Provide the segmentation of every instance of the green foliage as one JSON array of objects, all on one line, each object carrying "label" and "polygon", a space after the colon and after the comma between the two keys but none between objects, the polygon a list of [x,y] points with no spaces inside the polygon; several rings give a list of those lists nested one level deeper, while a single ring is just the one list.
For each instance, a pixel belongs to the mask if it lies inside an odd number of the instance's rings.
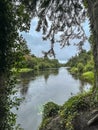
[{"label": "green foliage", "polygon": [[45,118],[47,119],[43,119],[41,124],[39,128],[39,130],[45,130],[45,129],[47,125],[51,120],[51,118]]},{"label": "green foliage", "polygon": [[20,102],[17,98],[13,98],[10,96],[15,94],[14,88],[16,83],[16,79],[14,78],[13,74],[10,70],[15,67],[17,66],[17,68],[21,66],[21,62],[20,64],[21,58],[23,61],[23,53],[29,53],[26,45],[24,40],[23,39],[19,34],[20,29],[21,30],[24,31],[30,28],[30,17],[28,13],[26,13],[26,9],[23,7],[25,6],[20,3],[18,4],[19,0],[16,4],[16,1],[10,0],[0,0],[0,130],[13,130],[16,122],[16,116],[15,114],[11,112],[12,107],[19,105],[19,101]]},{"label": "green foliage", "polygon": [[24,39],[18,34],[19,30],[25,30],[29,29],[30,22],[30,18],[29,14],[26,13],[25,6],[20,3],[19,5],[15,3],[15,2],[11,0],[12,1],[5,0],[1,0],[0,3],[0,72],[5,72],[9,70],[17,60],[17,56],[19,60],[20,53],[23,53],[24,49],[27,54],[28,52],[28,48],[27,50],[26,46]]},{"label": "green foliage", "polygon": [[70,70],[71,74],[77,75],[84,80],[89,81],[87,82],[93,83],[94,77],[94,71],[93,73],[94,69],[94,63],[92,53],[91,51],[86,52],[84,49],[79,55],[73,57],[68,61],[66,65],[69,66],[70,66],[69,72]]},{"label": "green foliage", "polygon": [[76,96],[72,97],[66,102],[65,102],[63,106],[59,106],[55,104],[52,102],[47,103],[44,107],[43,119],[40,127],[39,130],[45,130],[47,127],[47,123],[48,125],[51,121],[52,120],[56,117],[60,117],[60,122],[62,123],[62,127],[63,125],[65,129],[70,130],[74,130],[73,122],[76,116],[81,112],[89,110],[94,104],[94,100],[92,95],[92,91],[87,92],[89,93],[83,93]]},{"label": "green foliage", "polygon": [[44,58],[46,59],[40,58],[35,57],[37,56],[33,56],[29,54],[30,55],[25,54],[27,55],[22,56],[21,61],[19,60],[18,59],[16,63],[19,64],[15,66],[17,67],[17,66],[19,67],[15,69],[18,69],[18,72],[23,69],[26,68],[36,71],[37,70],[44,70],[48,68],[57,68],[61,66],[61,64],[57,61],[59,60],[54,59],[50,59],[46,58],[48,59]]},{"label": "green foliage", "polygon": [[[12,73],[8,74],[8,72],[5,76],[5,74],[1,75],[0,80],[0,87],[1,85],[0,90],[0,129],[3,130],[13,130],[16,123],[16,114],[12,113],[11,110],[13,107],[18,107],[21,101],[21,99],[16,98],[18,97],[13,97],[13,98],[9,95],[14,95],[16,92],[14,88],[15,88],[16,78],[13,76],[12,78]],[[2,82],[1,80],[2,77]]]},{"label": "green foliage", "polygon": [[60,113],[61,117],[63,117],[65,121],[65,125],[66,129],[70,130],[74,130],[73,123],[72,123],[74,118],[77,116],[80,111],[86,111],[90,106],[89,98],[91,94],[91,92],[87,93],[81,94],[77,96],[75,96],[71,98],[63,105]]},{"label": "green foliage", "polygon": [[73,66],[70,70],[71,74],[78,74],[78,68],[74,67]]},{"label": "green foliage", "polygon": [[48,103],[44,105],[43,115],[43,119],[40,127],[39,130],[45,129],[47,125],[51,120],[53,117],[57,116],[60,109],[60,106],[52,102],[48,102]]},{"label": "green foliage", "polygon": [[60,106],[52,102],[47,102],[49,103],[45,104],[43,113],[43,117],[44,119],[47,118],[52,117],[58,114],[58,112],[60,108]]},{"label": "green foliage", "polygon": [[86,110],[89,106],[88,102],[87,104],[85,97],[88,95],[85,93],[84,94],[80,94],[69,99],[68,102],[67,102],[64,104],[62,109],[64,110],[61,112],[61,115],[65,117],[69,114],[71,114],[77,111],[82,111],[83,109]]},{"label": "green foliage", "polygon": [[87,64],[84,68],[84,72],[90,71],[94,70],[94,65],[89,63],[87,63]]},{"label": "green foliage", "polygon": [[77,67],[78,71],[80,74],[83,73],[84,65],[82,63],[78,63]]},{"label": "green foliage", "polygon": [[[60,31],[64,32],[63,36],[62,34],[61,36],[61,40],[62,46],[67,45],[69,45],[69,40],[74,37],[76,38],[76,37],[80,39],[81,36],[82,40],[82,43],[86,39],[83,33],[82,27],[77,23],[83,22],[83,21],[85,17],[85,11],[81,4],[76,1],[74,3],[70,0],[66,0],[65,2],[61,1],[52,1],[54,2],[47,0],[48,1],[30,0],[19,0],[18,2],[15,0],[1,0],[0,3],[0,77],[0,86],[2,90],[1,92],[0,90],[0,103],[1,111],[0,116],[1,114],[2,118],[0,118],[0,129],[3,130],[12,130],[15,121],[15,117],[12,113],[11,115],[10,109],[12,106],[12,99],[11,101],[10,96],[12,93],[12,86],[16,83],[12,81],[9,76],[7,83],[3,83],[3,73],[6,73],[8,77],[9,71],[12,67],[21,68],[25,67],[30,66],[30,68],[34,68],[35,64],[35,61],[33,65],[32,59],[31,61],[30,59],[26,65],[25,60],[26,59],[22,59],[23,57],[23,50],[21,44],[22,43],[24,43],[23,39],[19,36],[18,31],[25,31],[29,30],[31,16],[36,16],[38,15],[39,20],[37,30],[38,32],[42,27],[43,34],[47,34],[45,38],[49,38],[50,39],[52,44],[51,49],[49,54],[54,53],[53,47],[55,39],[55,38],[54,34]],[[48,65],[49,62],[45,61],[42,61],[46,63],[46,68],[51,66],[53,67],[52,63]],[[40,63],[39,67],[37,67],[42,69],[45,68],[43,63]],[[48,30],[48,23],[47,18],[48,16],[48,20],[52,21],[51,24]],[[77,31],[74,32],[74,28],[73,26],[77,27]],[[55,67],[59,66],[58,65],[56,61],[55,63]],[[71,29],[71,36],[68,35]],[[75,15],[78,18],[73,19]],[[53,4],[50,6],[51,2]],[[58,13],[59,11],[59,17],[58,15],[57,17]],[[21,50],[22,51],[17,51],[17,50]],[[68,13],[63,13],[66,12]],[[63,19],[65,18],[66,20]],[[67,33],[66,37],[65,36]]]},{"label": "green foliage", "polygon": [[87,0],[84,0],[83,3],[86,9],[87,7],[88,9],[88,4]]},{"label": "green foliage", "polygon": [[[15,22],[14,18],[13,9],[12,11],[13,6],[11,2],[9,0],[9,2],[5,0],[1,0],[0,3],[0,72],[6,72],[8,69],[8,65],[10,69],[12,63],[13,63],[11,51],[11,49],[13,45],[13,43],[16,37],[17,33],[15,30],[15,28],[13,22]],[[14,32],[16,33],[11,33]]]},{"label": "green foliage", "polygon": [[67,65],[72,66],[70,67],[77,66],[78,63],[83,63],[81,64],[86,65],[88,61],[90,61],[92,56],[92,52],[90,51],[86,52],[84,49],[82,52],[75,56],[70,59],[67,63]]},{"label": "green foliage", "polygon": [[28,68],[24,68],[18,69],[14,68],[13,67],[12,72],[16,73],[14,72],[18,73],[16,72],[21,73],[32,71],[32,69]]},{"label": "green foliage", "polygon": [[94,83],[94,73],[92,71],[88,71],[88,72],[83,73],[81,76],[82,79],[88,81],[92,83]]}]

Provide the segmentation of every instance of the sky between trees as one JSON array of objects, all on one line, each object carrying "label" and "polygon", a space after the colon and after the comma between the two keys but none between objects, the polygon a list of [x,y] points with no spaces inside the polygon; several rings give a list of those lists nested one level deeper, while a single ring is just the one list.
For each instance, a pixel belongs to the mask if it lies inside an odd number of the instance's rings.
[{"label": "sky between trees", "polygon": [[[37,24],[37,18],[34,18],[31,22],[30,30],[29,33],[23,32],[22,33],[24,38],[26,39],[28,47],[31,49],[31,53],[32,53],[39,57],[44,55],[42,53],[43,50],[47,51],[48,50],[50,46],[50,42],[49,40],[45,41],[42,40],[42,36],[41,32],[37,32],[35,31]],[[64,47],[62,50],[60,47],[59,43],[55,44],[55,46],[56,58],[61,62],[66,62],[69,58],[79,52],[78,51],[78,50],[76,46],[71,45],[67,47]],[[89,27],[89,23],[88,18],[83,24],[84,29],[87,36],[89,37],[90,35]],[[90,48],[89,43],[87,42],[85,42],[84,47],[84,49],[89,50]]]}]

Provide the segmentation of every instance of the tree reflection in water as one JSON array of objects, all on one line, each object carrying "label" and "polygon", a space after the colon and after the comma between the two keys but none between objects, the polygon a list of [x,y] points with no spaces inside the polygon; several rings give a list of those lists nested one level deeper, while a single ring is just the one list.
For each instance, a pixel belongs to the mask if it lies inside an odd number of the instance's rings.
[{"label": "tree reflection in water", "polygon": [[20,90],[21,94],[25,96],[27,94],[30,81],[33,80],[31,81],[36,80],[37,77],[43,76],[45,80],[46,84],[48,80],[50,75],[58,75],[59,72],[58,69],[48,69],[44,71],[41,71],[31,72],[21,73],[19,77],[21,82],[20,85]]},{"label": "tree reflection in water", "polygon": [[[83,93],[85,91],[89,90],[90,88],[91,83],[88,83],[88,82],[81,79],[80,79],[78,75],[72,75],[72,76],[74,79],[79,81],[80,85],[80,87],[79,88],[81,93]],[[86,88],[82,87],[84,86],[88,86]]]}]

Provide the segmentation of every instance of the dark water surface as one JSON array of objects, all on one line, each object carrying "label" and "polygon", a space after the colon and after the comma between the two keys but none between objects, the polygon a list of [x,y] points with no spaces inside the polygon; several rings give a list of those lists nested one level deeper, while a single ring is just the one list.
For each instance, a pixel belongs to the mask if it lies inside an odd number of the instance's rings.
[{"label": "dark water surface", "polygon": [[25,129],[23,130],[38,130],[42,117],[42,109],[43,104],[48,103],[46,102],[52,101],[56,103],[61,105],[66,101],[72,96],[78,94],[76,93],[82,92],[85,90],[89,89],[91,85],[87,83],[85,83],[78,79],[73,77],[68,71],[66,68],[61,68],[59,69],[53,69],[45,71],[38,72],[38,73],[34,75],[33,73],[25,73],[21,75],[20,80],[21,81],[17,86],[18,91],[17,96],[20,97],[25,97],[25,99],[21,104],[18,111],[14,111],[16,112],[18,116],[17,119],[17,123],[21,124],[21,127]]}]

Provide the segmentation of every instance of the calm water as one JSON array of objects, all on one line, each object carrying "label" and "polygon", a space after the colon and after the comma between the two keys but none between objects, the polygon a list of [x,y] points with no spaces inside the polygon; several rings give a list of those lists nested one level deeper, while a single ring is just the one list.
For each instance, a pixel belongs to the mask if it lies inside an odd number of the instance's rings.
[{"label": "calm water", "polygon": [[21,127],[25,129],[23,130],[37,130],[40,124],[42,117],[42,106],[47,102],[52,101],[56,103],[61,105],[66,101],[73,95],[75,95],[80,92],[82,92],[90,88],[90,84],[86,83],[83,82],[76,78],[72,77],[66,68],[61,68],[59,69],[53,69],[42,72],[40,72],[34,75],[33,73],[26,73],[21,75],[20,78],[21,81],[17,86],[18,91],[17,96],[20,97],[25,97],[25,99],[21,104],[18,111],[14,111],[16,112],[18,116],[17,119],[17,123],[21,124]]}]

